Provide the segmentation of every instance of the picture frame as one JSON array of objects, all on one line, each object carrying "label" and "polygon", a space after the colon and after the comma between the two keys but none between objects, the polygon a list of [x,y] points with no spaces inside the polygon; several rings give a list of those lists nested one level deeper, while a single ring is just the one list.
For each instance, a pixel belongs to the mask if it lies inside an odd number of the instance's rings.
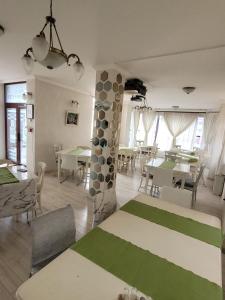
[{"label": "picture frame", "polygon": [[66,120],[66,125],[78,125],[79,119],[79,114],[75,112],[71,111],[67,111],[66,113],[66,117],[65,120],[66,118],[65,122]]},{"label": "picture frame", "polygon": [[32,104],[27,104],[26,107],[26,115],[27,119],[34,119],[34,105]]}]

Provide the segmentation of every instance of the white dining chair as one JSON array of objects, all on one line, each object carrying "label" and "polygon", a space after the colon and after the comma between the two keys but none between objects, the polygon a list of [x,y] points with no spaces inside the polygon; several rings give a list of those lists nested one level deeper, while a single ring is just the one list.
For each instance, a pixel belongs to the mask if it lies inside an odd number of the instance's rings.
[{"label": "white dining chair", "polygon": [[47,166],[45,162],[38,162],[38,173],[37,190],[37,201],[39,208],[41,211],[42,213],[42,208],[41,197],[44,180],[44,177],[46,169],[46,165]]},{"label": "white dining chair", "polygon": [[36,181],[33,179],[30,180],[24,180],[18,183],[6,184],[0,185],[0,218],[12,216],[17,216],[25,212],[27,213],[27,222],[29,222],[28,216],[28,212],[32,210],[32,215],[33,217],[36,203]]},{"label": "white dining chair", "polygon": [[147,177],[148,171],[147,173],[146,165],[149,160],[150,159],[146,156],[142,156],[141,158],[140,156],[140,169],[141,177],[139,186],[138,188],[138,192],[141,189],[146,187],[147,185],[147,188],[152,185],[149,185],[149,180],[153,178],[153,177],[150,173]]},{"label": "white dining chair", "polygon": [[[83,171],[83,167],[78,164],[77,156],[65,154],[62,154],[61,157],[61,169],[65,172],[63,173],[67,172],[66,176],[65,174],[64,177],[64,178],[60,180],[60,183],[63,183],[70,175],[75,176],[79,171],[81,172]],[[81,173],[80,176],[81,178]]]},{"label": "white dining chair", "polygon": [[170,202],[183,207],[190,208],[192,207],[192,192],[187,190],[175,188],[170,186],[163,186],[160,191],[160,199],[164,201]]},{"label": "white dining chair", "polygon": [[63,145],[61,144],[54,144],[53,147],[53,151],[54,151],[56,166],[58,163],[58,158],[59,160],[57,152],[62,150],[63,149]]},{"label": "white dining chair", "polygon": [[173,184],[173,170],[164,168],[157,167],[159,168],[155,168],[152,181],[152,185],[150,193],[153,196],[158,196],[160,191],[158,189],[164,186],[172,186]]}]

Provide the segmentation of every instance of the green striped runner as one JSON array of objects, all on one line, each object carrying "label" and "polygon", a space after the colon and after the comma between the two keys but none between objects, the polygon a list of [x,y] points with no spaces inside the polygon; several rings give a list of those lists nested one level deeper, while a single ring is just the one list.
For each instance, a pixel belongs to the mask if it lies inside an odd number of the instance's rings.
[{"label": "green striped runner", "polygon": [[[146,295],[150,296],[155,300],[223,300],[222,289],[216,284],[209,281],[162,258],[149,252],[97,227],[71,247],[75,251],[127,283],[131,286],[135,287]],[[119,294],[120,291],[114,291]]]},{"label": "green striped runner", "polygon": [[172,169],[176,166],[176,162],[171,160],[166,160],[168,161],[165,161],[158,167],[168,169]]},{"label": "green striped runner", "polygon": [[68,154],[77,155],[79,155],[83,153],[84,151],[85,150],[81,148],[77,148],[73,150]]},{"label": "green striped runner", "polygon": [[15,183],[19,182],[19,180],[7,169],[9,168],[3,167],[1,168],[0,169],[0,185],[4,184]]},{"label": "green striped runner", "polygon": [[199,222],[190,218],[188,218],[163,210],[159,208],[155,207],[133,200],[131,200],[121,208],[121,210],[129,213],[152,222],[189,236],[220,248],[222,244],[222,234],[221,230],[215,227],[205,224]]}]

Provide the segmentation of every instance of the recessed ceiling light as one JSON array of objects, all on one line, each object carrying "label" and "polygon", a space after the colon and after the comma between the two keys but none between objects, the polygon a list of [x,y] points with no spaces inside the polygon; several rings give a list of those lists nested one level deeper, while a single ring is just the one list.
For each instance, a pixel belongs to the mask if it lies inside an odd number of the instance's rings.
[{"label": "recessed ceiling light", "polygon": [[4,30],[5,31],[3,26],[0,25],[0,36],[4,34]]}]

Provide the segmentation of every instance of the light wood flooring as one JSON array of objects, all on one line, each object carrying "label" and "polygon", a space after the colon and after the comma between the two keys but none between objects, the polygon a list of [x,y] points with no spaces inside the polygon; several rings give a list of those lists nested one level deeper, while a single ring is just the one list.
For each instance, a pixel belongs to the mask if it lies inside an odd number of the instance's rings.
[{"label": "light wood flooring", "polygon": [[[26,217],[23,215],[17,223],[13,218],[0,219],[0,300],[10,300],[15,299],[15,292],[19,285],[27,279],[30,269],[31,245],[31,236],[30,227],[26,222]],[[58,183],[55,174],[46,174],[42,200],[44,212],[50,211],[69,204],[74,208],[77,233],[77,239],[83,236],[90,228],[90,224],[88,220],[87,199],[87,190],[85,191],[82,185],[78,186],[71,180],[66,181],[62,184]],[[117,179],[117,197],[119,206],[138,194],[137,190],[140,176],[137,171],[135,174],[118,174]],[[220,198],[213,195],[210,188],[200,186],[197,197],[197,209],[217,216],[221,218],[221,203]],[[223,270],[225,279],[225,263]],[[225,260],[223,254],[223,262]]]}]

